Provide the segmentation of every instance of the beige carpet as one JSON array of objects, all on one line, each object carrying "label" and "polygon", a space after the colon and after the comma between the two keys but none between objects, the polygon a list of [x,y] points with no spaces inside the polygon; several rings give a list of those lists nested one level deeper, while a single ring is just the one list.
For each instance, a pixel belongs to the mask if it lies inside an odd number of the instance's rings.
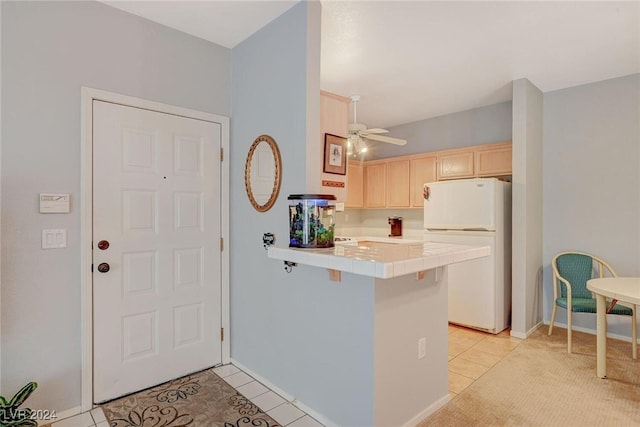
[{"label": "beige carpet", "polygon": [[423,422],[418,426],[640,426],[640,359],[632,360],[631,355],[631,343],[608,339],[607,370],[607,380],[596,377],[596,336],[577,332],[573,334],[573,354],[568,354],[566,348],[566,329],[554,328],[553,336],[547,336],[547,326],[539,329],[519,345],[507,356],[453,399],[444,407]]},{"label": "beige carpet", "polygon": [[141,392],[112,401],[101,405],[110,427],[153,427],[212,426],[235,427],[251,426],[258,427],[271,427],[280,426],[275,421],[223,380],[210,369],[175,380]]}]

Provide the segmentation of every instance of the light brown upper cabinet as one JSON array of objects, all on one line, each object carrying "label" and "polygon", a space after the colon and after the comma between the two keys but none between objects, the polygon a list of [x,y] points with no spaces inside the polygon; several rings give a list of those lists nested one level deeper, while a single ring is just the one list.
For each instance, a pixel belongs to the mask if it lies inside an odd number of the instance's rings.
[{"label": "light brown upper cabinet", "polygon": [[346,207],[357,208],[420,208],[424,206],[423,190],[425,183],[441,180],[478,177],[504,177],[512,174],[512,146],[510,141],[418,154],[408,155],[362,162],[353,160],[349,161],[347,174],[348,186]]},{"label": "light brown upper cabinet", "polygon": [[345,204],[345,207],[350,208],[361,208],[364,206],[363,177],[363,168],[364,170],[363,162],[359,160],[349,160],[347,166],[347,196]]},{"label": "light brown upper cabinet", "polygon": [[386,181],[386,207],[410,207],[410,190],[409,186],[410,178],[410,164],[409,160],[397,160],[387,162]]},{"label": "light brown upper cabinet", "polygon": [[474,153],[473,148],[469,147],[464,149],[448,151],[438,155],[438,173],[437,179],[440,180],[467,178],[474,176]]},{"label": "light brown upper cabinet", "polygon": [[437,157],[433,155],[417,157],[410,160],[410,187],[411,207],[424,207],[424,202],[423,189],[425,183],[436,181],[437,177],[436,167],[437,165]]},{"label": "light brown upper cabinet", "polygon": [[387,165],[385,162],[377,163],[365,163],[364,168],[364,208],[382,208],[386,207],[386,169]]},{"label": "light brown upper cabinet", "polygon": [[512,146],[510,142],[507,142],[501,145],[499,144],[489,148],[477,150],[475,153],[475,169],[478,177],[497,176],[512,175]]}]

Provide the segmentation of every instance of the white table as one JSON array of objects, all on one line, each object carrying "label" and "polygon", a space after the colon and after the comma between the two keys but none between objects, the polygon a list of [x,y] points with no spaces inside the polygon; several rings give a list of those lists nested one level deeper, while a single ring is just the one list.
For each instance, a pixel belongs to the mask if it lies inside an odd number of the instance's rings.
[{"label": "white table", "polygon": [[[597,376],[601,378],[606,378],[606,298],[614,299],[619,301],[633,304],[637,306],[640,305],[640,277],[613,277],[611,278],[604,278],[592,279],[587,281],[587,288],[591,291],[596,294],[597,314]],[[637,359],[637,342],[632,342],[633,359]],[[632,337],[637,335],[637,325],[634,321],[632,326],[633,330]]]}]

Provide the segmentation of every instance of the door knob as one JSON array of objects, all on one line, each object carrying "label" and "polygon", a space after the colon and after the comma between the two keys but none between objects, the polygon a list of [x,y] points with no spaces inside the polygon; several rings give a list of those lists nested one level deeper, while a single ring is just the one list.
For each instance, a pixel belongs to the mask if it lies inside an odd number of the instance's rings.
[{"label": "door knob", "polygon": [[109,248],[109,241],[105,240],[102,240],[98,242],[98,245],[97,245],[100,250],[105,250]]},{"label": "door knob", "polygon": [[109,271],[110,269],[110,267],[108,263],[100,263],[98,266],[98,271],[102,273],[105,273]]}]

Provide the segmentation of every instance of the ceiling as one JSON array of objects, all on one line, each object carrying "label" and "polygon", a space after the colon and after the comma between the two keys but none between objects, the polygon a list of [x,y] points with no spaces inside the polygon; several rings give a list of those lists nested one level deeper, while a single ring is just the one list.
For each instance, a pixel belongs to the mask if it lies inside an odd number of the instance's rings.
[{"label": "ceiling", "polygon": [[[372,127],[388,127],[510,100],[512,80],[526,78],[544,92],[640,72],[640,1],[565,1],[333,1],[323,0],[322,5],[321,89],[347,96],[355,94],[362,96],[357,109],[358,121]],[[183,1],[108,1],[104,3],[227,47],[232,48],[294,5],[298,1],[221,1],[217,0]]]}]

